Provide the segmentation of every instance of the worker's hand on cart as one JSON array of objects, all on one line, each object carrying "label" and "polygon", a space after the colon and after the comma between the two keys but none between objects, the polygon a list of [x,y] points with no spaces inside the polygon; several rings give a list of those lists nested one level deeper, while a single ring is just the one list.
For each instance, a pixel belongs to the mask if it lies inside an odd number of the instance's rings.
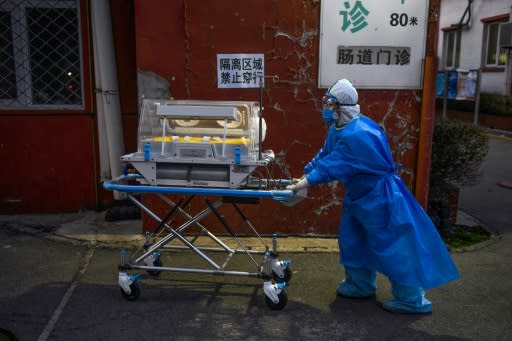
[{"label": "worker's hand on cart", "polygon": [[296,193],[300,191],[309,187],[309,184],[306,177],[304,175],[303,177],[299,179],[295,179],[295,178],[292,180],[293,184],[286,186],[287,191],[288,190],[292,190],[295,194]]}]

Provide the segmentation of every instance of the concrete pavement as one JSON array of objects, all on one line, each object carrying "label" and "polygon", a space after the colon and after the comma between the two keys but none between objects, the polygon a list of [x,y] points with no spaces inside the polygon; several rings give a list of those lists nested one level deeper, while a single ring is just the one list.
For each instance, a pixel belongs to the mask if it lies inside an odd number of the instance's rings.
[{"label": "concrete pavement", "polygon": [[[104,222],[101,212],[84,212],[76,214],[0,216],[0,265],[2,276],[0,287],[0,327],[9,330],[21,340],[93,340],[97,339],[150,340],[259,340],[263,339],[292,340],[392,339],[401,340],[508,340],[512,338],[512,282],[509,275],[512,271],[512,234],[505,234],[472,248],[452,253],[461,275],[459,280],[426,292],[434,306],[434,314],[425,316],[394,315],[381,310],[380,303],[391,298],[390,287],[386,278],[379,275],[376,300],[357,301],[335,297],[335,287],[343,277],[343,271],[338,262],[337,244],[335,238],[279,238],[281,258],[291,258],[293,277],[286,290],[289,301],[282,311],[272,311],[265,305],[261,279],[168,273],[162,273],[157,279],[142,272],[141,295],[137,301],[129,302],[121,297],[117,281],[120,246],[140,245],[140,221]],[[162,256],[165,265],[175,261],[182,264],[202,265],[187,252]],[[247,258],[235,258],[234,266],[252,267]],[[469,223],[473,218],[462,213],[460,218]]]},{"label": "concrete pavement", "polygon": [[489,143],[490,147],[489,152],[481,167],[481,175],[478,179],[475,185],[461,188],[459,199],[459,208],[474,217],[477,217],[494,234],[512,233],[512,188],[502,185],[504,181],[512,183],[512,133],[505,134],[501,131],[489,131],[490,138]]}]

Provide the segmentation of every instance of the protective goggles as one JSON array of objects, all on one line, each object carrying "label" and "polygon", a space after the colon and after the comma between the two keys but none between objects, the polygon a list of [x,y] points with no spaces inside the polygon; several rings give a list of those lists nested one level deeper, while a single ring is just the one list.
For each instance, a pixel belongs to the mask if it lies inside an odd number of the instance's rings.
[{"label": "protective goggles", "polygon": [[341,104],[335,97],[328,93],[327,93],[322,97],[322,101],[323,105],[329,106],[334,105],[339,105]]},{"label": "protective goggles", "polygon": [[322,98],[322,102],[324,106],[329,106],[333,105],[340,106],[354,106],[358,104],[344,104],[339,102],[336,97],[327,92],[324,95]]}]

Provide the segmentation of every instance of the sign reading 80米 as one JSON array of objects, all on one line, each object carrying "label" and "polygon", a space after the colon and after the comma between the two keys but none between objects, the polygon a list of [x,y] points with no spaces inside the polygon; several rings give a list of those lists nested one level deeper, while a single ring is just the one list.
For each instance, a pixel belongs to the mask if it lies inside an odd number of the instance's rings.
[{"label": "sign reading 80\u7c73", "polygon": [[428,0],[322,0],[321,5],[319,83],[319,88],[327,88],[340,78],[350,79],[357,88],[408,88],[413,89],[422,87],[423,60],[425,53],[428,7]]}]

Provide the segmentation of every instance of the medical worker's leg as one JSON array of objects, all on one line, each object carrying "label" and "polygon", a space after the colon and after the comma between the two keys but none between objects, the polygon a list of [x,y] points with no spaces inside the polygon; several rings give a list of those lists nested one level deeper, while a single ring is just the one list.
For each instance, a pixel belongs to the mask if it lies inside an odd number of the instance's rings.
[{"label": "medical worker's leg", "polygon": [[356,268],[345,266],[345,278],[338,286],[336,290],[337,294],[344,297],[355,298],[366,298],[375,296],[376,288],[376,272],[374,271],[362,268]]},{"label": "medical worker's leg", "polygon": [[432,304],[425,296],[424,290],[419,287],[413,287],[401,285],[392,282],[392,292],[395,299],[383,302],[383,308],[388,311],[392,312],[401,313],[425,314],[432,312]]}]

